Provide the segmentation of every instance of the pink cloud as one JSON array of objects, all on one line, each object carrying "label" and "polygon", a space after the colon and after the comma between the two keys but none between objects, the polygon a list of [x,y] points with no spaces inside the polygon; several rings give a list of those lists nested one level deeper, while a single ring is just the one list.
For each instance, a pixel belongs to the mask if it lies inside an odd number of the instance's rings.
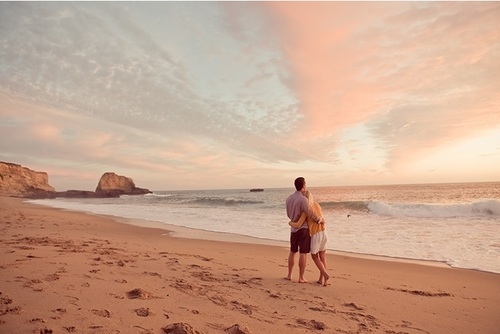
[{"label": "pink cloud", "polygon": [[32,124],[29,130],[30,133],[38,140],[60,144],[62,143],[60,136],[61,131],[59,127],[53,124],[45,123],[40,123],[36,124]]},{"label": "pink cloud", "polygon": [[361,120],[373,112],[373,106],[377,103],[375,97],[378,89],[375,82],[356,82],[361,74],[356,72],[356,66],[375,50],[366,50],[367,47],[374,47],[369,43],[363,47],[365,54],[357,54],[359,46],[350,44],[353,38],[365,24],[370,23],[369,18],[377,12],[383,12],[387,5],[381,5],[328,2],[274,2],[266,4],[273,16],[277,26],[283,37],[283,51],[293,72],[292,89],[301,103],[300,110],[305,116],[305,127],[313,134],[322,135]]},{"label": "pink cloud", "polygon": [[[377,122],[379,140],[388,142],[389,158],[402,162],[413,149],[423,152],[450,140],[471,136],[485,128],[498,125],[498,105],[500,98],[497,87],[500,70],[497,54],[500,50],[500,5],[487,3],[404,3],[273,2],[265,4],[282,36],[282,49],[291,72],[290,87],[300,103],[300,111],[304,116],[303,129],[308,137],[325,137],[343,128],[363,122]],[[410,122],[414,130],[405,135],[397,130]]]}]

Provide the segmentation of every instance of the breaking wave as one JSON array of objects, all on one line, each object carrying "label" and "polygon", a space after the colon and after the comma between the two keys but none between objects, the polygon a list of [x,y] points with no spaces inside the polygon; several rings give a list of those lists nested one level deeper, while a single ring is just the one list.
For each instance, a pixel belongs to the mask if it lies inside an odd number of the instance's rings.
[{"label": "breaking wave", "polygon": [[150,201],[164,202],[166,204],[184,204],[188,205],[190,204],[202,206],[223,206],[244,205],[261,204],[265,202],[255,200],[238,198],[229,196],[198,196],[179,194],[160,194],[154,193],[146,195]]},{"label": "breaking wave", "polygon": [[383,216],[402,217],[409,217],[428,218],[437,217],[442,218],[465,217],[477,217],[500,218],[500,201],[496,200],[484,200],[465,204],[435,204],[413,203],[391,203],[372,201],[329,202],[321,204],[324,209],[371,213]]}]

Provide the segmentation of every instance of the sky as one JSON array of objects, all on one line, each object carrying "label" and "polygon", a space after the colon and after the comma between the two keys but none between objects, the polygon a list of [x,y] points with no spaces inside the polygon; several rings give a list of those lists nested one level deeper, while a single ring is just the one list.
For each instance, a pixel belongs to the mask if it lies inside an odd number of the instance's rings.
[{"label": "sky", "polygon": [[49,184],[59,190],[94,190],[103,172],[112,172],[132,178],[136,186],[152,190],[227,189],[293,187],[294,178],[304,176],[309,187],[364,185],[500,181],[500,2],[137,2],[0,2],[0,7],[0,161],[15,163],[49,175]]}]

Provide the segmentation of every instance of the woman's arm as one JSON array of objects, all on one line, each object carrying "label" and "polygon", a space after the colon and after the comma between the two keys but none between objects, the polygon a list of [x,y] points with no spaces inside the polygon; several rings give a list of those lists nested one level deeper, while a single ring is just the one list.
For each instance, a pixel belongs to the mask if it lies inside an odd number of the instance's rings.
[{"label": "woman's arm", "polygon": [[303,224],[307,217],[306,213],[304,211],[297,222],[290,221],[289,224],[291,227],[298,228]]}]

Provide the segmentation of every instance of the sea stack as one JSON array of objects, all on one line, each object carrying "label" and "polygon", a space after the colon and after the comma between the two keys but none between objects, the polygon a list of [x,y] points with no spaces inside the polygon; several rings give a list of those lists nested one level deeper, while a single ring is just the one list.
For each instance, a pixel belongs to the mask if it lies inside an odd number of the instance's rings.
[{"label": "sea stack", "polygon": [[95,191],[95,197],[118,197],[121,195],[138,195],[150,193],[152,192],[147,189],[141,188],[136,187],[134,182],[131,178],[119,175],[112,172],[106,172],[101,177]]}]

